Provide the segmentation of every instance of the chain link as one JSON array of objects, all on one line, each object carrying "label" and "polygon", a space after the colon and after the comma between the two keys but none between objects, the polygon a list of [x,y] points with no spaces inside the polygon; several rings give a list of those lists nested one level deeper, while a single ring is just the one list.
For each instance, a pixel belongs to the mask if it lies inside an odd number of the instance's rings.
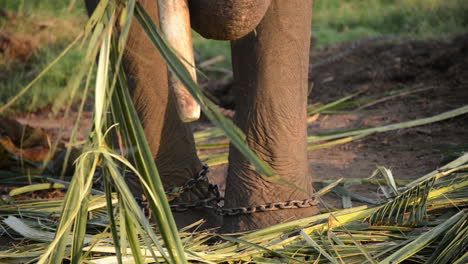
[{"label": "chain link", "polygon": [[[261,212],[268,212],[286,209],[292,209],[309,208],[318,205],[318,201],[314,198],[310,198],[302,200],[298,200],[280,201],[243,207],[225,208],[218,205],[220,201],[224,200],[219,191],[218,185],[214,184],[209,184],[208,188],[209,188],[210,197],[200,200],[189,202],[174,203],[170,205],[172,211],[177,212],[184,212],[190,210],[196,210],[207,209],[212,210],[217,214],[223,216],[232,216],[244,214],[251,214]],[[189,180],[179,187],[172,187],[166,190],[166,194],[178,197],[183,192],[191,189],[199,182],[204,181],[208,181],[207,174],[209,172],[209,168],[205,163],[203,167],[197,175]]]},{"label": "chain link", "polygon": [[216,213],[223,216],[225,215],[232,216],[243,214],[251,214],[261,212],[267,212],[280,210],[285,209],[292,209],[309,208],[318,205],[318,201],[314,198],[310,198],[302,200],[292,200],[288,201],[267,203],[263,204],[259,204],[251,206],[243,207],[227,208],[219,207],[215,209]]},{"label": "chain link", "polygon": [[250,214],[262,212],[267,212],[280,210],[287,209],[292,209],[309,208],[318,205],[318,201],[314,198],[310,198],[302,200],[292,200],[281,202],[275,202],[255,205],[251,206],[241,207],[228,208],[220,207],[217,203],[213,205],[212,201],[217,201],[217,197],[212,197],[210,198],[190,203],[182,203],[171,205],[171,210],[178,212],[183,212],[192,209],[200,210],[201,209],[209,209],[214,210],[215,213],[222,216],[233,216],[243,214]]},{"label": "chain link", "polygon": [[[207,164],[203,164],[202,168],[196,175],[185,182],[182,186],[172,187],[165,190],[165,193],[169,200],[172,200],[179,197],[182,193],[191,189],[198,183],[202,181],[208,181],[207,175],[210,169]],[[211,197],[207,199],[197,201],[190,203],[186,203],[170,204],[171,209],[174,211],[185,211],[192,208],[196,209],[200,209],[205,204],[207,204],[214,200],[218,202],[222,199],[219,192],[217,185],[209,184],[209,191],[215,195],[215,197]],[[146,216],[150,219],[151,217],[151,211],[146,197],[144,195],[135,198],[140,207],[143,211]]]},{"label": "chain link", "polygon": [[178,212],[182,212],[186,211],[190,209],[204,209],[202,208],[213,209],[219,207],[217,204],[224,199],[220,194],[219,190],[218,185],[214,184],[209,184],[209,193],[213,195],[211,197],[204,199],[191,202],[184,202],[180,203],[170,204],[171,209],[174,211]]},{"label": "chain link", "polygon": [[210,170],[209,166],[207,164],[203,164],[203,166],[201,170],[196,174],[196,176],[191,178],[185,182],[182,186],[172,187],[169,188],[165,190],[166,195],[167,195],[173,199],[179,197],[182,193],[191,189],[199,182],[204,181],[208,181],[207,175]]}]

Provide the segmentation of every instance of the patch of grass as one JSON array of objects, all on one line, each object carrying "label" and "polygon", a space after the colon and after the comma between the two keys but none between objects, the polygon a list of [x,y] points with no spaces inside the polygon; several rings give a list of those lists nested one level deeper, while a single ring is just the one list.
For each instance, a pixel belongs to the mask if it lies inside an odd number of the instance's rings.
[{"label": "patch of grass", "polygon": [[[81,61],[83,56],[82,51],[74,49],[57,63],[49,72],[9,109],[11,113],[27,111],[30,112],[52,105],[58,109],[69,102],[56,100],[58,98],[65,98],[61,95],[69,93],[68,84],[75,72],[77,64]],[[13,69],[8,70],[8,76],[2,77],[0,79],[2,83],[0,90],[0,105],[6,103],[24,87],[43,69],[58,55],[61,49],[58,48],[54,49],[45,49],[35,54],[31,62],[16,64]]]},{"label": "patch of grass", "polygon": [[462,0],[453,0],[447,1],[439,0],[325,0],[316,0],[313,21],[313,33],[317,38],[317,45],[327,45],[364,38],[390,34],[408,36],[412,38],[425,38],[438,37],[465,31],[468,27],[468,1]]},{"label": "patch of grass", "polygon": [[[76,37],[87,20],[82,1],[78,1],[69,9],[69,1],[54,0],[50,1],[29,0],[27,1],[1,1],[0,8],[7,11],[6,15],[0,18],[0,39],[4,40],[3,53],[0,53],[0,105],[5,104],[33,79]],[[27,93],[9,109],[10,113],[26,111],[34,111],[53,104],[67,103],[56,100],[58,95],[68,92],[66,88],[69,81],[74,74],[75,66],[80,62],[83,55],[80,50],[76,49],[62,59]]]},{"label": "patch of grass", "polygon": [[[194,31],[192,31],[194,49],[196,53],[198,58],[197,58],[199,63],[210,59],[220,55],[224,57],[224,60],[221,61],[212,65],[214,68],[219,67],[229,69],[231,69],[231,60],[230,41],[219,41],[206,39],[202,37]],[[207,70],[203,72],[211,78],[216,78],[217,76],[216,72]]]},{"label": "patch of grass", "polygon": [[84,5],[84,0],[74,0],[76,1],[68,0],[16,0],[14,1],[2,1],[0,4],[0,8],[13,11],[18,13],[29,14],[46,13],[52,15],[62,17],[67,17],[80,15],[85,14]]}]

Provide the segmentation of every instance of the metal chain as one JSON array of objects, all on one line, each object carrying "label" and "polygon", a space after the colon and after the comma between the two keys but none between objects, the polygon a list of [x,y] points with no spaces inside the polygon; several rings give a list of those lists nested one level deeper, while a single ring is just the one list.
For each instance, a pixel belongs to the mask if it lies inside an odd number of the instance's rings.
[{"label": "metal chain", "polygon": [[281,202],[276,202],[261,204],[250,206],[245,207],[225,208],[218,208],[217,213],[223,216],[225,215],[232,216],[243,214],[251,214],[259,212],[267,212],[285,209],[292,209],[309,208],[318,205],[318,201],[313,198],[310,198],[302,200],[293,200]]},{"label": "metal chain", "polygon": [[210,170],[209,166],[207,164],[203,164],[203,166],[201,170],[193,177],[188,180],[181,186],[175,187],[171,187],[166,190],[165,191],[166,194],[172,196],[180,196],[183,192],[191,189],[199,182],[204,181],[208,181],[207,175]]},{"label": "metal chain", "polygon": [[[213,209],[211,208],[220,207],[216,204],[225,199],[220,195],[218,185],[214,184],[209,184],[209,192],[214,195],[208,198],[191,202],[187,202],[172,204],[170,204],[171,209],[174,211],[178,212],[182,212],[186,211],[190,209],[199,209],[208,208]],[[217,206],[213,206],[214,203]]]},{"label": "metal chain", "polygon": [[[218,205],[220,201],[224,200],[219,191],[218,185],[214,184],[209,184],[208,188],[209,188],[210,197],[200,200],[189,202],[185,202],[170,204],[171,210],[175,212],[184,212],[190,210],[194,210],[207,209],[212,210],[217,214],[223,216],[232,216],[244,214],[251,214],[261,212],[267,212],[286,209],[292,209],[309,208],[317,205],[319,201],[314,198],[310,198],[301,200],[293,200],[260,204],[243,207],[225,208]],[[209,172],[209,168],[205,163],[203,167],[197,175],[186,182],[180,187],[172,187],[166,190],[167,195],[181,194],[183,192],[191,189],[199,182],[204,181],[208,181],[207,174]],[[147,208],[147,203],[140,201],[140,205]]]},{"label": "metal chain", "polygon": [[[224,199],[220,194],[218,185],[214,184],[209,184],[209,192],[214,195],[208,198],[191,202],[179,203],[170,205],[172,210],[176,212],[183,212],[192,209],[198,210],[203,209],[211,209],[217,214],[223,216],[225,215],[232,216],[243,214],[251,214],[259,212],[266,212],[287,209],[309,208],[318,204],[318,200],[314,198],[310,198],[302,200],[293,200],[260,204],[245,207],[225,208],[218,205],[218,203]],[[193,187],[198,182],[202,180],[207,180],[206,176],[209,171],[209,167],[205,164],[202,170],[198,173],[198,177],[191,179],[182,187],[187,190]]]},{"label": "metal chain", "polygon": [[[207,175],[210,169],[207,164],[203,164],[202,168],[196,175],[185,182],[182,186],[172,187],[165,190],[165,194],[169,197],[173,199],[178,197],[184,192],[191,189],[199,182],[204,181],[208,181]],[[177,208],[188,208],[184,210],[188,210],[190,208],[199,208],[198,204],[210,203],[206,200],[216,200],[212,198],[207,199],[198,201],[189,205],[184,203],[176,204],[170,204],[171,209],[178,212]],[[151,211],[146,197],[143,195],[140,197],[135,197],[136,200],[140,207],[148,218],[151,219]],[[219,202],[221,198],[217,185],[210,184],[209,187],[211,192],[216,194],[214,198]],[[212,187],[216,190],[211,191]]]},{"label": "metal chain", "polygon": [[223,216],[225,215],[232,216],[243,214],[251,214],[264,212],[268,212],[286,209],[292,209],[309,208],[318,205],[318,201],[314,198],[310,198],[302,200],[292,200],[284,202],[276,202],[247,206],[243,206],[231,208],[225,208],[220,206],[216,204],[215,205],[209,204],[213,201],[216,201],[216,197],[212,197],[207,199],[201,200],[191,203],[187,203],[181,204],[171,205],[171,209],[177,212],[182,212],[186,211],[190,209],[209,209],[213,210],[217,214]]},{"label": "metal chain", "polygon": [[275,202],[255,205],[243,207],[225,208],[220,206],[216,204],[214,205],[210,203],[217,200],[213,197],[207,199],[201,200],[191,203],[187,203],[181,204],[171,205],[171,209],[177,212],[181,212],[186,211],[190,209],[209,209],[214,210],[215,213],[222,216],[228,215],[229,216],[233,216],[243,214],[250,214],[262,212],[267,212],[280,210],[287,209],[292,209],[309,208],[318,205],[318,201],[314,198],[310,198],[302,200],[292,200],[280,202]]}]

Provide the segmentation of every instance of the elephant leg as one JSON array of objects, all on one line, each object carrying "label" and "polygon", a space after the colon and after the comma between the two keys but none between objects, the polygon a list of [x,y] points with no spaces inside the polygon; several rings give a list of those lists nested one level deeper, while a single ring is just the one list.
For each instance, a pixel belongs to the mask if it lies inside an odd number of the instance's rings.
[{"label": "elephant leg", "polygon": [[[136,108],[159,173],[165,188],[181,186],[191,178],[195,176],[202,169],[202,165],[198,158],[195,147],[193,134],[189,125],[182,122],[178,116],[176,106],[176,99],[173,91],[168,86],[168,71],[164,60],[135,19],[132,23],[132,28],[130,32],[123,62],[134,104]],[[210,220],[206,227],[220,226],[219,217],[206,210],[201,210],[173,214],[179,227],[185,226],[203,218]],[[205,199],[204,195],[208,195],[208,182],[200,182],[190,190],[184,193],[173,202],[180,203]],[[157,25],[158,17],[157,0],[141,0],[140,2],[151,16]],[[144,192],[136,179],[128,179],[129,185],[135,195],[140,195]],[[86,0],[87,7],[94,8],[98,1]]]},{"label": "elephant leg", "polygon": [[[312,193],[312,178],[308,171],[306,143],[307,132],[306,115],[308,83],[307,83],[309,51],[311,32],[312,0],[291,1],[273,0],[263,19],[254,31],[242,38],[231,42],[234,74],[234,86],[237,90],[235,123],[246,133],[248,146],[272,167],[279,176]],[[242,156],[237,149],[231,147],[230,151],[225,206],[229,208],[274,202],[311,198],[308,194],[288,185],[272,183],[259,175],[251,163]],[[315,207],[280,210],[272,212],[264,212],[247,215],[225,216],[223,229],[228,232],[249,230],[263,227],[289,220],[297,219],[317,214],[319,210]]]}]

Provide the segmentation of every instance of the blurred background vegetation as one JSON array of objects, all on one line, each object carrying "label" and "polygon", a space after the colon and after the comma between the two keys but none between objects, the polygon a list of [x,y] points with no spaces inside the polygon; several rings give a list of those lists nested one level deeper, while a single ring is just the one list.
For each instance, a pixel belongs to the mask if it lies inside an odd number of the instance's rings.
[{"label": "blurred background vegetation", "polygon": [[[441,38],[468,30],[468,1],[462,0],[315,0],[313,26],[314,45],[318,47],[377,36],[392,35],[416,39]],[[0,1],[0,105],[4,104],[26,85],[68,45],[78,34],[86,22],[87,17],[82,0],[18,0],[18,1]],[[59,61],[31,91],[14,105],[11,112],[35,111],[59,103],[60,94],[68,93],[67,84],[82,56],[82,52],[79,47]],[[207,40],[194,33],[194,43],[199,63],[218,57],[206,72],[209,78],[220,78],[219,69],[223,72],[230,71],[230,59],[229,41],[217,41]]]}]

